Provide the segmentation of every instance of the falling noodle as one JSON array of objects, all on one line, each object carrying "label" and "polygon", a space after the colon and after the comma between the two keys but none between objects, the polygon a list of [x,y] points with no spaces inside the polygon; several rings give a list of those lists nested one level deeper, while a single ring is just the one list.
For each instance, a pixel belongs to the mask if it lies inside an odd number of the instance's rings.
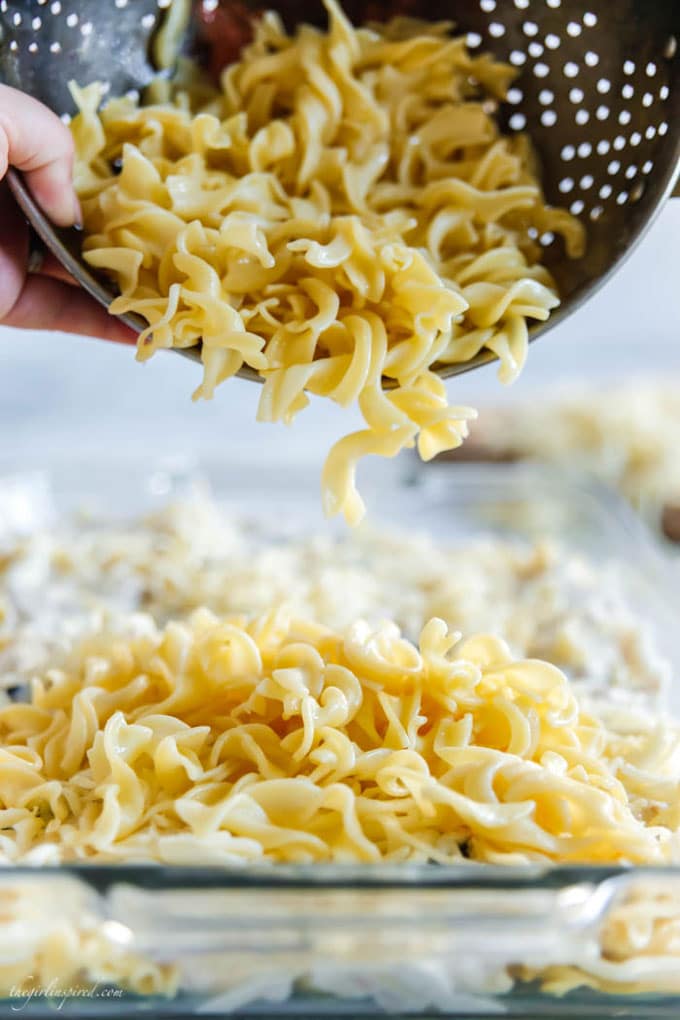
[{"label": "falling noodle", "polygon": [[309,402],[308,393],[326,396],[342,406],[358,404],[366,427],[338,441],[329,454],[321,479],[325,510],[356,524],[365,511],[354,482],[357,462],[368,453],[391,457],[416,443],[424,460],[462,443],[474,410],[449,405],[444,384],[431,366],[466,362],[484,350],[498,356],[502,381],[514,380],[526,358],[529,320],[545,320],[558,302],[556,287],[531,236],[549,231],[563,236],[568,255],[579,256],[584,248],[583,228],[569,213],[545,205],[526,138],[501,136],[493,114],[515,72],[486,55],[470,57],[463,39],[450,37],[447,25],[397,19],[386,26],[354,29],[333,0],[327,0],[328,32],[304,25],[290,38],[274,13],[260,19],[254,40],[223,74],[219,93],[196,76],[178,85],[170,102],[141,106],[132,98],[115,98],[100,110],[104,90],[97,84],[73,91],[80,110],[72,125],[76,148],[75,183],[84,213],[86,261],[114,278],[121,292],[110,311],[139,313],[148,323],[138,340],[138,357],[144,361],[160,348],[202,346],[203,380],[194,397],[211,398],[217,385],[247,366],[263,378],[258,420],[290,422]]}]

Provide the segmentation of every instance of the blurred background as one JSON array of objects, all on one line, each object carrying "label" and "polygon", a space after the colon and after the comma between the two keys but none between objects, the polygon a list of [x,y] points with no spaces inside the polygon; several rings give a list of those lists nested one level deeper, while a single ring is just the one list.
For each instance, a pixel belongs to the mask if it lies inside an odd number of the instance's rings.
[{"label": "blurred background", "polygon": [[[160,353],[144,366],[135,362],[134,349],[85,338],[14,330],[0,327],[0,428],[4,439],[0,461],[40,466],[68,454],[110,456],[118,451],[156,458],[172,455],[216,458],[223,452],[233,460],[303,463],[320,468],[331,442],[360,422],[358,416],[315,398],[291,427],[255,423],[259,386],[236,378],[223,387],[212,402],[191,403],[191,394],[200,379],[198,367],[175,353]],[[522,376],[511,388],[500,387],[493,364],[448,382],[452,401],[477,406],[511,400],[531,401],[562,381],[609,387],[617,380],[650,377],[680,377],[680,198],[668,202],[644,239],[619,271],[584,307],[533,345]]]}]

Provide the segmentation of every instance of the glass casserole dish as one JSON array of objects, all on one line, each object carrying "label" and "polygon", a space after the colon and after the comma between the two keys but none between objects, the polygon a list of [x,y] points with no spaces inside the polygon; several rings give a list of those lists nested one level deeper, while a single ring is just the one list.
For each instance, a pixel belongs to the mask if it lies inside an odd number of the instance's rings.
[{"label": "glass casserole dish", "polygon": [[[458,867],[430,865],[259,865],[234,868],[91,864],[0,868],[0,976],[6,996],[0,1004],[0,1015],[49,1016],[57,1008],[70,1016],[307,1015],[485,1016],[540,1017],[675,1017],[680,1009],[680,868],[497,866],[469,862]],[[573,555],[615,573],[617,591],[649,631],[666,681],[680,672],[674,629],[678,606],[669,566],[631,510],[591,482],[528,465],[428,467],[399,462],[379,467],[363,486],[373,520],[429,532],[437,543],[455,547],[491,535],[518,542],[554,538]],[[8,464],[0,490],[0,543],[79,508],[123,517],[153,508],[194,488],[196,477],[207,478],[216,497],[231,513],[245,513],[249,530],[283,546],[291,537],[328,527],[320,521],[316,475],[275,466],[250,470],[243,464],[162,465],[149,473],[143,463],[124,459],[118,463],[54,463],[45,476],[10,477]],[[606,598],[590,622],[596,630],[610,608]],[[580,599],[581,574],[568,579]],[[35,980],[26,984],[28,960]]]}]

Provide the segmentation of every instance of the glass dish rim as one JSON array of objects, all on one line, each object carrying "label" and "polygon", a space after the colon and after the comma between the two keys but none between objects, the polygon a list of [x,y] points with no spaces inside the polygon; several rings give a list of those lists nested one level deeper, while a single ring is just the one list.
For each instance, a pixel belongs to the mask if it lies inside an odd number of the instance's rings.
[{"label": "glass dish rim", "polygon": [[0,878],[39,880],[70,878],[83,881],[101,891],[125,881],[149,892],[187,888],[207,890],[240,890],[244,889],[314,891],[350,889],[371,891],[388,890],[420,891],[430,889],[445,891],[499,889],[509,892],[529,889],[560,890],[578,885],[627,884],[634,881],[668,879],[680,881],[680,865],[572,865],[528,864],[496,865],[474,862],[458,865],[444,865],[433,863],[356,864],[322,863],[303,864],[185,865],[166,865],[140,862],[110,863],[65,862],[60,864],[20,864],[0,867]]}]

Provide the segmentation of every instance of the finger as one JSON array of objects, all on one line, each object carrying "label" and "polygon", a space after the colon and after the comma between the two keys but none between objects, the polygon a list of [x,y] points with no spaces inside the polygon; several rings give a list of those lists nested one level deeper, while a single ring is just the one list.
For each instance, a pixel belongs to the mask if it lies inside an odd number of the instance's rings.
[{"label": "finger", "polygon": [[0,324],[35,329],[51,329],[94,336],[125,343],[136,343],[136,334],[108,312],[86,293],[61,280],[27,273],[29,237],[27,224],[7,188],[0,183]]},{"label": "finger", "polygon": [[8,86],[0,85],[0,180],[11,165],[23,172],[34,196],[50,218],[58,225],[67,226],[80,221],[80,208],[72,185],[73,140],[69,130],[52,111],[31,97]]},{"label": "finger", "polygon": [[27,273],[41,274],[53,277],[76,286],[78,285],[76,280],[58,259],[45,245],[29,224],[29,251],[27,265]]},{"label": "finger", "polygon": [[26,222],[12,198],[7,185],[0,183],[0,321],[2,323],[4,315],[10,311],[22,290],[26,274],[29,245],[29,234]]},{"label": "finger", "polygon": [[95,337],[132,345],[136,342],[137,334],[111,315],[84,291],[64,282],[46,276],[29,274],[25,278],[22,288],[12,308],[1,321],[5,325],[21,328],[58,331]]},{"label": "finger", "polygon": [[77,281],[56,258],[52,253],[46,252],[38,269],[36,270],[37,274],[51,277],[60,280],[73,286],[78,286]]}]

